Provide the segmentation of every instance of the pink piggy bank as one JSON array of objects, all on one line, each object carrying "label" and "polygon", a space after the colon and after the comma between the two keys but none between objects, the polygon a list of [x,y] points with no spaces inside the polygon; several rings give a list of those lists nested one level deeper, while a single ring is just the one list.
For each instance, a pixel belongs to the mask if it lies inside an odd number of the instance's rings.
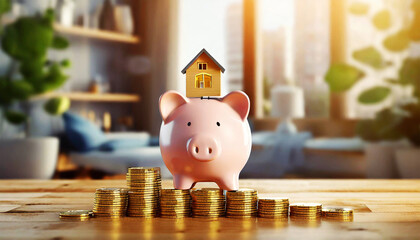
[{"label": "pink piggy bank", "polygon": [[247,121],[250,105],[248,96],[240,91],[231,92],[223,98],[216,99],[187,98],[175,91],[168,91],[161,96],[159,102],[160,111],[163,121],[160,131],[160,147],[163,160],[173,176],[174,185],[175,189],[190,189],[198,182],[216,182],[221,189],[230,191],[239,189],[239,175],[248,160],[250,154],[252,143],[250,128]]}]

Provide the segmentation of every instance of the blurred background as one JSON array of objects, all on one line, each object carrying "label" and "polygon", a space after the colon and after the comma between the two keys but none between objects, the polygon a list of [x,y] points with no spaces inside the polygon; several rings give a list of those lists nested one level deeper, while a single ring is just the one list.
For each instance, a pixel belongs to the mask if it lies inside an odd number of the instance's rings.
[{"label": "blurred background", "polygon": [[158,108],[158,97],[170,88],[185,94],[185,76],[180,72],[201,49],[205,48],[226,70],[222,77],[222,96],[234,90],[242,90],[249,95],[251,102],[250,123],[254,140],[251,156],[240,178],[420,178],[420,0],[130,0],[0,0],[1,25],[0,78],[0,178],[123,178],[127,168],[133,166],[161,166],[163,177],[171,177],[161,158],[158,138],[161,119]]}]

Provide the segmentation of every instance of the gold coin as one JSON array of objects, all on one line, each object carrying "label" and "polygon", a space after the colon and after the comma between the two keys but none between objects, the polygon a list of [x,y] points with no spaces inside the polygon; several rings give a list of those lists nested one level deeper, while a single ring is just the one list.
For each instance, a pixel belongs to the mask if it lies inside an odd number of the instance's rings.
[{"label": "gold coin", "polygon": [[246,218],[254,218],[258,216],[254,215],[226,215],[227,218],[239,218],[237,219]]},{"label": "gold coin", "polygon": [[213,191],[222,192],[223,194],[223,189],[217,188],[201,188],[201,190],[206,191]]},{"label": "gold coin", "polygon": [[161,213],[187,213],[191,212],[190,209],[160,209],[161,211]]},{"label": "gold coin", "polygon": [[345,208],[331,207],[326,207],[322,208],[322,214],[329,215],[334,215],[347,214],[352,215],[353,213],[353,209],[349,208]]},{"label": "gold coin", "polygon": [[322,204],[318,203],[293,203],[295,204],[290,204],[290,207],[308,208],[318,207],[322,207]]},{"label": "gold coin", "polygon": [[93,199],[97,200],[101,200],[114,201],[122,201],[128,199],[128,196],[124,197],[112,197],[108,196],[110,197],[106,196],[100,197],[101,196],[97,196]]},{"label": "gold coin", "polygon": [[232,199],[253,199],[257,200],[257,198],[258,198],[256,194],[252,194],[248,195],[243,193],[235,193],[237,192],[233,193],[229,192],[228,193],[226,196],[227,198]]},{"label": "gold coin", "polygon": [[200,189],[191,191],[191,193],[196,195],[205,194],[203,195],[212,194],[223,195],[223,190],[215,188],[203,188],[205,189]]},{"label": "gold coin", "polygon": [[281,210],[288,209],[288,206],[266,206],[258,205],[258,208],[262,210]]},{"label": "gold coin", "polygon": [[259,204],[258,203],[258,208],[261,209],[273,210],[278,209],[287,209],[290,207],[287,205],[283,205],[271,206],[267,206]]},{"label": "gold coin", "polygon": [[128,191],[128,189],[126,188],[115,188],[103,187],[105,188],[100,188],[96,189],[96,192],[114,193],[124,193]]},{"label": "gold coin", "polygon": [[161,186],[161,180],[156,178],[149,178],[143,177],[131,178],[127,177],[127,184],[130,185],[149,185],[155,186],[153,185],[160,186]]},{"label": "gold coin", "polygon": [[137,176],[144,177],[142,176],[148,177],[161,178],[161,176],[159,172],[130,172],[132,173],[128,173],[127,172],[126,177],[132,177],[130,176],[137,177]]},{"label": "gold coin", "polygon": [[232,191],[228,191],[227,193],[229,194],[230,193],[245,193],[252,192],[250,193],[256,192],[256,190],[248,188],[241,188],[241,189],[234,191],[236,190]]},{"label": "gold coin", "polygon": [[228,201],[226,204],[226,207],[231,208],[257,208],[257,204],[230,204]]},{"label": "gold coin", "polygon": [[227,201],[234,203],[245,202],[253,202],[257,203],[258,202],[256,198],[235,198],[227,197],[227,199],[226,197]]},{"label": "gold coin", "polygon": [[189,189],[185,190],[181,189],[162,189],[162,193],[171,194],[190,194],[190,190]]},{"label": "gold coin", "polygon": [[93,214],[91,210],[68,210],[70,211],[60,212],[60,217],[88,217],[92,215]]},{"label": "gold coin", "polygon": [[160,167],[130,167],[128,170],[129,172],[132,171],[160,171]]},{"label": "gold coin", "polygon": [[275,210],[268,210],[258,209],[259,212],[264,213],[281,213],[288,212],[288,209],[278,210],[273,211]]},{"label": "gold coin", "polygon": [[289,199],[287,198],[282,198],[278,197],[280,198],[258,198],[259,202],[264,203],[271,204],[284,203],[286,203],[284,202],[289,203]]},{"label": "gold coin", "polygon": [[255,207],[235,207],[237,208],[230,207],[226,207],[227,210],[243,211],[246,210],[257,210],[257,209],[256,205]]},{"label": "gold coin", "polygon": [[95,197],[95,199],[125,199],[129,196],[125,195],[114,195],[106,194],[102,195],[100,194],[96,194]]},{"label": "gold coin", "polygon": [[160,201],[164,203],[175,203],[173,204],[180,203],[191,202],[191,199],[187,198],[178,198],[176,199],[164,197],[161,196]]},{"label": "gold coin", "polygon": [[127,206],[127,204],[123,204],[119,205],[115,204],[117,205],[107,205],[97,204],[92,205],[95,207],[110,208],[123,208]]},{"label": "gold coin", "polygon": [[192,205],[192,208],[195,209],[225,209],[225,206],[221,205],[211,206],[200,206]]},{"label": "gold coin", "polygon": [[225,208],[222,206],[218,207],[209,207],[211,208],[207,207],[192,207],[192,210],[195,211],[218,211],[223,210],[224,212]]},{"label": "gold coin", "polygon": [[238,216],[251,215],[255,215],[256,217],[257,213],[258,212],[226,212],[226,215],[233,216]]},{"label": "gold coin", "polygon": [[192,208],[185,207],[187,208],[167,208],[161,207],[160,210],[163,211],[188,211]]},{"label": "gold coin", "polygon": [[94,201],[94,204],[103,205],[118,205],[127,204],[127,200],[123,200],[125,201]]}]

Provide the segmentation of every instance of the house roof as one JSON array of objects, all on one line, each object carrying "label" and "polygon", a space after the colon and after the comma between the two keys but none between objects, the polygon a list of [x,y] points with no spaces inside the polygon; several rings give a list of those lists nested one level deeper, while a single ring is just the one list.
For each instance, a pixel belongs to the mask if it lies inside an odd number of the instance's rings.
[{"label": "house roof", "polygon": [[181,72],[184,74],[185,74],[187,69],[196,61],[198,57],[204,53],[219,67],[222,73],[224,73],[225,70],[222,65],[219,64],[207,51],[203,48],[188,64]]}]

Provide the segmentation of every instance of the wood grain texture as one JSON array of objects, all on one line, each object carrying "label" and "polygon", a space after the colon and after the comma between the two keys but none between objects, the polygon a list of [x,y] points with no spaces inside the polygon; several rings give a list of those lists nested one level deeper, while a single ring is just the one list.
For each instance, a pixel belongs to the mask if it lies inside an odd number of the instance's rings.
[{"label": "wood grain texture", "polygon": [[[127,238],[146,239],[275,239],[283,238],[296,239],[420,239],[420,180],[251,180],[240,180],[240,186],[257,189],[260,197],[281,196],[289,197],[290,202],[319,202],[325,205],[349,206],[355,209],[354,222],[345,222],[323,221],[314,223],[272,220],[258,218],[245,220],[230,219],[222,218],[216,221],[189,218],[176,220],[157,218],[153,219],[125,218],[118,220],[95,218],[86,221],[68,220],[59,220],[58,212],[73,209],[91,209],[95,189],[101,187],[125,187],[125,180],[0,180],[0,239],[72,239],[83,238],[106,239],[123,239]],[[214,183],[199,183],[196,187],[213,187]],[[165,180],[162,185],[166,188],[172,187],[172,181]]]},{"label": "wood grain texture", "polygon": [[66,34],[76,36],[86,37],[90,38],[103,40],[108,41],[118,42],[132,44],[136,44],[140,43],[140,38],[136,36],[124,34],[122,33],[110,31],[95,29],[91,29],[79,26],[70,26],[72,27],[63,26],[59,24],[55,23],[54,25],[54,29],[58,32],[64,34]]},{"label": "wood grain texture", "polygon": [[68,97],[71,101],[93,102],[131,102],[135,103],[140,101],[140,96],[135,94],[115,93],[99,93],[79,92],[52,92],[54,93],[49,93],[36,96],[30,99],[33,100],[44,99],[54,97]]}]

